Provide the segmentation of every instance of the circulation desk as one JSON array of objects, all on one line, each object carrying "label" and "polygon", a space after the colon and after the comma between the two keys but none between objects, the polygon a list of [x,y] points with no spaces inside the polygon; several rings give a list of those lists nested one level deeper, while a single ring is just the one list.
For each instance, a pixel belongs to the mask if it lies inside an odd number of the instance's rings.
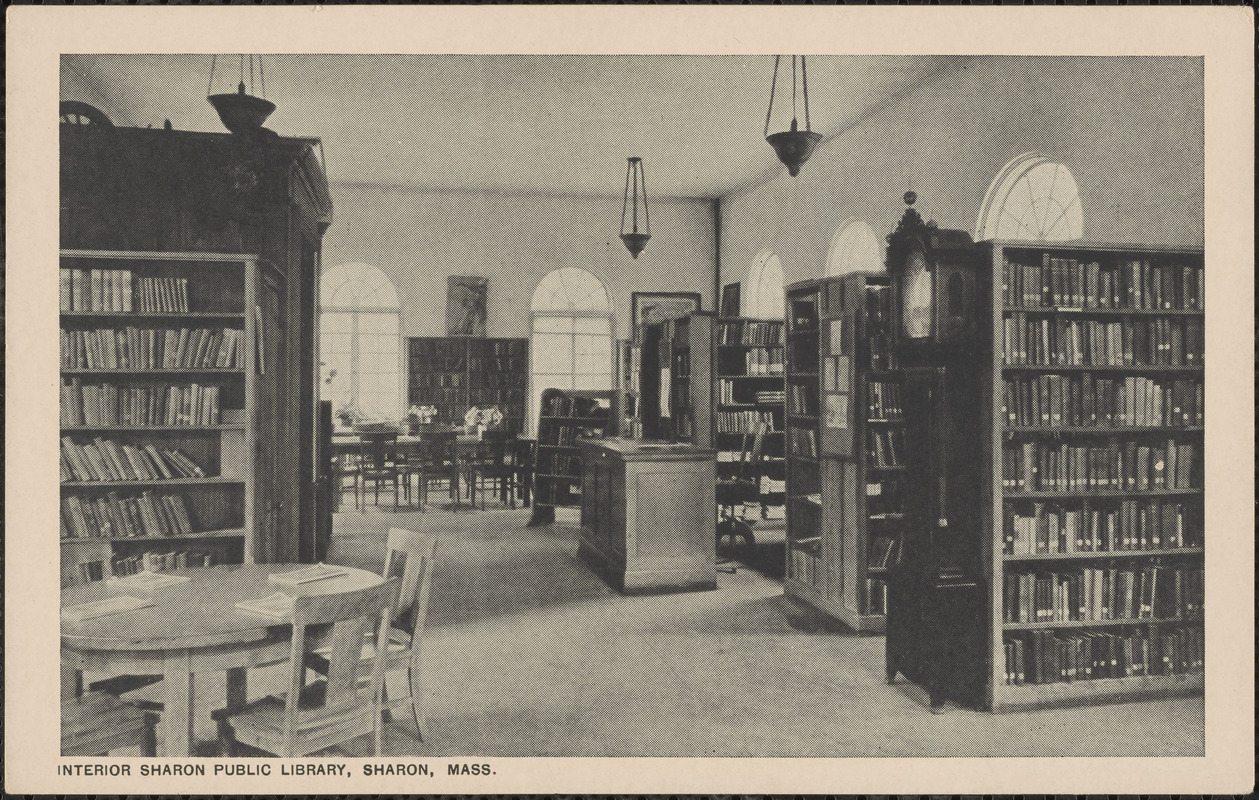
[{"label": "circulation desk", "polygon": [[647,440],[608,438],[581,441],[583,469],[580,558],[611,585],[626,594],[665,591],[712,589],[716,587],[715,526],[715,453],[711,449]]}]

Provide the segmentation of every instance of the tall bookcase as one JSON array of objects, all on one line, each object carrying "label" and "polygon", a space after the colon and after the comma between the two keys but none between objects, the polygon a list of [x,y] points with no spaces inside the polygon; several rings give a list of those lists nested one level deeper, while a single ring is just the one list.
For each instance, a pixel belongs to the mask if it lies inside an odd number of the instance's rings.
[{"label": "tall bookcase", "polygon": [[580,507],[583,475],[579,440],[585,438],[601,438],[615,431],[618,412],[615,390],[569,390],[550,388],[543,391],[540,400],[533,484],[533,507],[529,525],[545,525],[554,521],[555,507]]},{"label": "tall bookcase", "polygon": [[644,326],[640,358],[639,397],[642,431],[645,438],[684,442],[706,449],[713,447],[713,345],[714,315],[710,312],[694,311],[680,318]]},{"label": "tall bookcase", "polygon": [[988,587],[990,666],[987,699],[993,711],[1199,692],[1203,691],[1203,600],[1204,264],[1202,250],[1103,245],[994,242],[980,245],[985,262],[980,284],[990,310],[985,350],[991,354],[982,378],[983,475],[982,479]]},{"label": "tall bookcase", "polygon": [[408,405],[432,406],[437,409],[437,421],[446,424],[462,424],[465,414],[471,406],[497,405],[504,416],[503,426],[517,433],[524,430],[525,397],[528,374],[528,339],[520,338],[414,337],[408,339]]},{"label": "tall bookcase", "polygon": [[265,320],[260,311],[269,267],[255,257],[199,253],[154,253],[62,250],[60,271],[61,457],[61,584],[144,569],[255,560],[265,556],[254,539],[257,463],[253,456],[260,426],[273,424],[274,408],[258,401],[267,376],[266,352],[259,349]]},{"label": "tall bookcase", "polygon": [[886,571],[896,558],[904,517],[901,501],[904,470],[903,414],[900,401],[901,376],[892,347],[890,324],[890,286],[886,275],[856,274],[794,284],[788,288],[787,389],[788,465],[788,572],[785,583],[787,593],[825,611],[859,632],[879,632],[885,628]]},{"label": "tall bookcase", "polygon": [[716,324],[714,350],[714,440],[719,478],[733,478],[737,472],[745,432],[752,430],[761,420],[768,424],[762,444],[762,461],[759,468],[761,513],[764,517],[769,507],[783,507],[785,500],[785,408],[784,373],[785,326],[783,322],[740,317],[719,317]]}]

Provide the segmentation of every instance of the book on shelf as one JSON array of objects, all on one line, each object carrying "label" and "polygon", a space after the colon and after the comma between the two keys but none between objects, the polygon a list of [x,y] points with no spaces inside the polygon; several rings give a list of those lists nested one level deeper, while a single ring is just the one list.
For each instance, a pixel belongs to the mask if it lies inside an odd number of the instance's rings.
[{"label": "book on shelf", "polygon": [[141,425],[184,426],[216,425],[220,423],[220,386],[193,384],[161,387],[120,385],[111,383],[83,384],[75,377],[61,383],[60,421],[63,426]]},{"label": "book on shelf", "polygon": [[1176,501],[1146,499],[1097,503],[1070,509],[1051,503],[1012,503],[1006,508],[1004,555],[1047,555],[1104,552],[1127,552],[1202,547],[1202,523],[1199,507]]},{"label": "book on shelf", "polygon": [[813,387],[797,384],[789,384],[785,391],[789,413],[811,416],[816,416],[818,412],[817,390]]},{"label": "book on shelf", "polygon": [[73,623],[80,623],[103,617],[127,613],[153,605],[153,600],[129,595],[121,595],[93,602],[61,608],[60,615],[62,622]]},{"label": "book on shelf", "polygon": [[136,575],[142,572],[156,573],[169,570],[212,566],[216,560],[212,552],[182,550],[159,552],[151,550],[127,555],[115,554],[110,561],[112,573],[116,576]]},{"label": "book on shelf", "polygon": [[170,537],[194,534],[192,523],[183,497],[178,495],[155,495],[147,490],[139,495],[124,497],[112,491],[103,496],[93,497],[70,495],[62,499],[62,513],[72,538],[127,537]]},{"label": "book on shelf", "polygon": [[85,444],[76,443],[70,435],[61,439],[62,480],[87,482],[100,481],[127,481],[206,477],[205,471],[179,449],[159,450],[152,444],[135,445],[97,437]]},{"label": "book on shelf", "polygon": [[888,585],[886,580],[882,578],[869,577],[865,578],[865,603],[866,613],[870,615],[882,615],[886,614],[888,602]]},{"label": "book on shelf", "polygon": [[873,420],[899,421],[903,415],[900,393],[900,386],[896,383],[880,381],[870,381],[867,385],[867,409],[868,417]]},{"label": "book on shelf", "polygon": [[122,588],[137,588],[153,590],[190,582],[189,576],[175,575],[144,570],[136,573],[110,578],[108,584]]},{"label": "book on shelf", "polygon": [[1201,616],[1203,605],[1203,570],[1202,566],[1146,564],[1117,567],[1082,567],[1044,572],[1006,571],[1003,577],[1003,622],[1016,624],[1039,623],[1129,621],[1196,618]]},{"label": "book on shelf", "polygon": [[784,326],[782,322],[741,320],[723,320],[718,322],[718,343],[722,345],[780,345],[784,343]]},{"label": "book on shelf", "polygon": [[348,570],[341,567],[327,565],[321,563],[284,573],[273,573],[268,576],[269,581],[281,585],[296,586],[341,576],[348,574]]},{"label": "book on shelf", "polygon": [[1003,380],[1001,413],[1005,424],[1022,427],[1049,426],[1118,428],[1129,427],[1188,427],[1204,425],[1203,381],[1184,379],[1160,379],[1137,376],[1111,378],[1085,373],[1081,375],[1049,374]]},{"label": "book on shelf", "polygon": [[83,583],[87,583],[104,580],[105,576],[105,562],[102,560],[91,560],[78,563],[79,576]]},{"label": "book on shelf", "polygon": [[1039,630],[1007,635],[1003,638],[1004,682],[1010,685],[1064,683],[1080,681],[1162,675],[1177,675],[1201,672],[1204,664],[1204,636],[1202,627],[1175,626],[1155,632],[1090,630],[1072,631]]},{"label": "book on shelf", "polygon": [[293,596],[278,591],[266,597],[239,602],[234,605],[237,609],[246,612],[277,620],[291,619],[293,611]]},{"label": "book on shelf", "polygon": [[60,330],[61,367],[73,369],[164,369],[189,368],[238,368],[242,366],[241,330],[232,328],[213,329],[209,328],[149,329],[127,327],[122,329]]},{"label": "book on shelf", "polygon": [[772,432],[776,430],[773,411],[748,410],[746,411],[721,411],[715,412],[716,432],[723,434],[740,434],[753,432],[759,423],[766,423],[766,432]]},{"label": "book on shelf", "polygon": [[114,312],[129,312],[133,310],[134,276],[131,270],[65,268],[59,269],[59,298],[61,311]]},{"label": "book on shelf", "polygon": [[883,570],[889,568],[894,561],[896,542],[895,538],[884,536],[874,536],[870,538],[867,554],[867,568]]},{"label": "book on shelf", "polygon": [[1170,439],[1149,444],[1113,438],[1103,445],[1075,445],[1030,441],[1003,446],[1002,488],[1009,492],[1145,491],[1170,490],[1192,490],[1202,487],[1197,444]]},{"label": "book on shelf", "polygon": [[787,441],[790,454],[812,458],[818,458],[817,435],[815,429],[802,427],[789,427],[787,434]]},{"label": "book on shelf", "polygon": [[1205,309],[1204,268],[1173,257],[1130,259],[1120,257],[1109,263],[1058,256],[1048,252],[1043,253],[1038,263],[1018,263],[1011,260],[1007,252],[1002,265],[1002,301],[1008,307],[1132,310],[1179,310],[1200,311]]},{"label": "book on shelf", "polygon": [[874,429],[867,432],[867,455],[870,466],[881,467],[893,467],[902,465],[902,456],[904,452],[903,433],[900,429]]}]

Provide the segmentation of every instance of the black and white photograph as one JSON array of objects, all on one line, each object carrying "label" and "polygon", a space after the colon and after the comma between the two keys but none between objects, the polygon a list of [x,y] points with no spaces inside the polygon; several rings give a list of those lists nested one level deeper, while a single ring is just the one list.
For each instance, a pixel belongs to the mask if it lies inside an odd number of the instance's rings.
[{"label": "black and white photograph", "polygon": [[[1253,29],[1249,12],[1209,9],[1078,9],[1003,18],[1012,46],[961,9],[501,9],[123,9],[148,27],[105,32],[94,44],[56,24],[84,12],[10,16],[9,220],[10,325],[39,355],[8,353],[8,619],[25,585],[46,602],[6,647],[6,775],[18,791],[420,792],[1120,791],[1248,791],[1253,782],[1253,386]],[[46,216],[38,232],[13,216],[19,179]],[[15,744],[23,680],[41,687],[21,704],[40,734]],[[38,104],[18,96],[15,67],[43,78]],[[878,31],[885,50],[833,43],[854,30]],[[1125,18],[1152,37],[1135,49],[1115,23]],[[1241,63],[1251,79],[1219,84],[1224,66]],[[571,46],[582,24],[609,42]],[[42,154],[24,165],[18,147],[39,139]],[[945,22],[964,32],[950,41],[929,32]],[[402,23],[433,26],[405,42]]]}]

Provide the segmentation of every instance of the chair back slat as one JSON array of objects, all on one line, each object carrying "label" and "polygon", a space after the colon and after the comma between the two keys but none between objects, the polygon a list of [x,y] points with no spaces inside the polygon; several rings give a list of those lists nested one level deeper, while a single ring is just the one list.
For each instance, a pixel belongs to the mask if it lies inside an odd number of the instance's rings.
[{"label": "chair back slat", "polygon": [[384,571],[385,578],[400,578],[399,598],[395,608],[393,625],[411,636],[413,646],[418,647],[422,633],[431,589],[436,538],[429,534],[393,527],[388,534],[386,559]]},{"label": "chair back slat", "polygon": [[396,449],[397,433],[361,433],[360,457],[362,462],[369,470],[385,470],[389,464],[393,461]]},{"label": "chair back slat", "polygon": [[[285,726],[290,733],[320,718],[350,708],[378,705],[383,677],[384,654],[387,649],[387,627],[397,597],[399,580],[390,578],[377,586],[355,591],[328,595],[299,596],[294,597],[290,686],[285,709]],[[330,645],[328,653],[329,666],[322,707],[302,708],[300,703],[306,668],[305,663],[312,649]],[[358,677],[363,641],[370,630],[376,651],[376,657],[369,682],[359,682]]]}]

